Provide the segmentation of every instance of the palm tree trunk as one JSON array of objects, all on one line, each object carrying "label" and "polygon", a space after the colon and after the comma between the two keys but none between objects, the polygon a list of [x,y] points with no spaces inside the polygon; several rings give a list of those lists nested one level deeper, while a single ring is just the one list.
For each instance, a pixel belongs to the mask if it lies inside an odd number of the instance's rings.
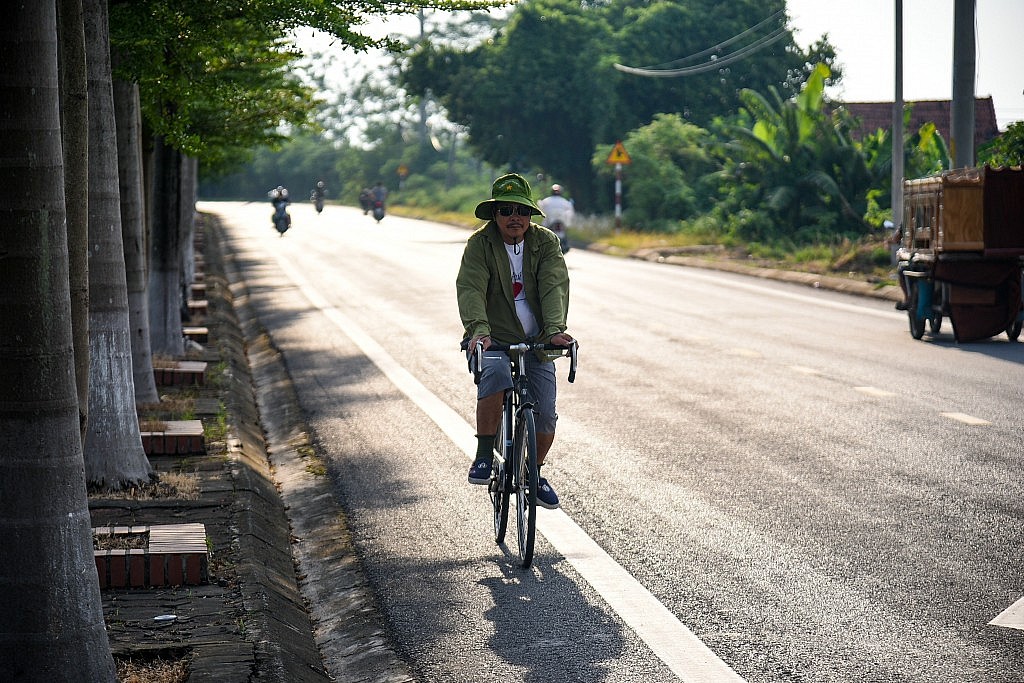
[{"label": "palm tree trunk", "polygon": [[117,134],[118,166],[122,236],[124,248],[135,396],[136,404],[158,403],[159,399],[154,376],[149,327],[147,258],[148,254],[145,224],[145,208],[143,198],[143,180],[141,156],[141,126],[138,85],[115,79],[113,86]]},{"label": "palm tree trunk", "polygon": [[0,537],[5,540],[0,563],[0,668],[6,680],[115,682],[116,672],[105,627],[93,555],[75,384],[62,152],[59,110],[55,1],[25,3],[5,18],[8,22],[0,36],[0,98],[4,103],[4,115],[0,117],[0,184],[6,192],[0,207],[0,254],[4,255],[0,277],[0,407]]},{"label": "palm tree trunk", "polygon": [[85,39],[82,0],[59,0],[58,17],[61,126],[64,158],[65,202],[67,209],[67,221],[72,332],[74,341],[76,382],[78,397],[81,435],[84,440],[88,416],[89,339],[88,324],[88,106]]},{"label": "palm tree trunk", "polygon": [[120,213],[120,203],[116,152],[117,148],[109,51],[109,26],[106,0],[84,0],[84,9],[89,81],[89,201],[90,371],[89,420],[84,447],[87,481],[97,487],[115,490],[149,482],[153,471],[143,448],[135,403],[126,275]]},{"label": "palm tree trunk", "polygon": [[155,138],[153,148],[153,203],[151,227],[149,296],[151,341],[154,353],[160,353],[179,358],[184,351],[182,321],[183,288],[181,230],[181,154],[164,143],[161,138]]}]

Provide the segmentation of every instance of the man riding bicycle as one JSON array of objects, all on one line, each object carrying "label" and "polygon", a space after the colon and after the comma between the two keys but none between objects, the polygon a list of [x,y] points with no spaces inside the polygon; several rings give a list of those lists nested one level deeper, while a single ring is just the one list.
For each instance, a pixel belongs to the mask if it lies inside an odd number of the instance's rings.
[{"label": "man riding bicycle", "polygon": [[[533,215],[545,216],[533,199],[528,182],[519,174],[507,174],[493,181],[491,198],[477,205],[474,216],[487,222],[472,234],[467,241],[456,283],[460,314],[471,349],[479,341],[483,343],[485,354],[477,395],[477,455],[467,478],[471,484],[489,484],[495,436],[500,423],[505,391],[513,386],[508,356],[501,352],[488,352],[491,343],[513,344],[528,340],[566,346],[574,340],[565,330],[569,297],[569,279],[558,236],[530,220]],[[554,439],[557,416],[554,353],[527,355],[527,366],[536,413],[538,465],[542,465]],[[537,503],[552,510],[559,506],[558,496],[543,476],[538,479]]]}]

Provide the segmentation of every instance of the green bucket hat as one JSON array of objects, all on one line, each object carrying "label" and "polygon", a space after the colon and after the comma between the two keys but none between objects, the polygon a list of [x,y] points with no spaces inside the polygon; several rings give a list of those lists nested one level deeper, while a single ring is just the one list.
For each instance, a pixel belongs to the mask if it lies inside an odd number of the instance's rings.
[{"label": "green bucket hat", "polygon": [[497,178],[492,185],[491,198],[478,204],[475,210],[475,216],[482,220],[490,220],[493,216],[493,205],[497,203],[513,203],[525,205],[532,209],[532,215],[545,216],[541,210],[532,198],[532,194],[530,186],[526,179],[517,173],[510,173]]}]

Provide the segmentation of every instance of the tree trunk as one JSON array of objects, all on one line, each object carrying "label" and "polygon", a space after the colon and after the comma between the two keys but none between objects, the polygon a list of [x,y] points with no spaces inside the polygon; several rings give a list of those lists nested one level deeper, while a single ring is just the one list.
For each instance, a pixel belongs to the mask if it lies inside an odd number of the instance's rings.
[{"label": "tree trunk", "polygon": [[182,321],[182,292],[183,278],[181,270],[182,256],[181,231],[181,154],[165,144],[161,138],[155,138],[153,148],[153,203],[151,227],[149,297],[150,313],[150,329],[153,352],[179,358],[184,353]]},{"label": "tree trunk", "polygon": [[110,66],[107,0],[84,0],[84,8],[89,83],[89,201],[90,371],[89,420],[84,447],[87,481],[103,489],[114,490],[150,482],[152,470],[143,448],[135,404],[127,289],[120,212],[112,84]]},{"label": "tree trunk", "polygon": [[196,271],[195,264],[195,251],[194,246],[196,213],[195,209],[197,185],[198,160],[194,157],[183,157],[181,165],[181,204],[180,208],[182,259],[182,277],[184,284],[184,295],[188,297],[189,285],[195,282]]},{"label": "tree trunk", "polygon": [[4,538],[0,561],[0,668],[6,680],[115,682],[116,672],[105,627],[93,555],[75,384],[58,86],[55,2],[26,2],[7,16],[7,24],[0,36],[0,99],[4,102],[0,125],[0,184],[6,192],[0,207],[0,254],[5,255],[0,273],[0,430],[0,538]]},{"label": "tree trunk", "polygon": [[88,318],[88,107],[85,41],[81,0],[61,0],[58,4],[58,18],[61,125],[63,147],[65,200],[67,219],[72,330],[75,356],[75,370],[81,435],[84,440],[88,416],[89,343]]},{"label": "tree trunk", "polygon": [[115,79],[113,86],[117,139],[121,223],[124,248],[135,397],[136,404],[158,403],[159,399],[154,376],[149,327],[147,259],[148,255],[145,224],[145,208],[143,198],[143,180],[141,154],[141,126],[138,85]]}]

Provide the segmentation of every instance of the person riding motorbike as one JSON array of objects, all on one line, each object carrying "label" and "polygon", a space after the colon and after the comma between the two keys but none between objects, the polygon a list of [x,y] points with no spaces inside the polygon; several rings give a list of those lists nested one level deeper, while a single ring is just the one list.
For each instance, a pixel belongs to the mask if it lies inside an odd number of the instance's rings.
[{"label": "person riding motorbike", "polygon": [[316,183],[316,185],[311,192],[311,201],[314,203],[317,213],[321,213],[324,206],[324,200],[326,193],[325,183],[321,180]]},{"label": "person riding motorbike", "polygon": [[385,201],[389,191],[384,186],[382,181],[378,180],[371,191],[372,201],[372,209],[374,218],[378,222],[385,216]]},{"label": "person riding motorbike", "polygon": [[287,207],[290,202],[289,194],[287,189],[280,185],[270,191],[268,195],[274,208],[274,212],[272,216],[272,221],[275,227],[282,236],[290,226],[290,216],[287,212]]},{"label": "person riding motorbike", "polygon": [[567,235],[567,230],[574,220],[574,203],[563,196],[563,189],[561,185],[555,183],[551,188],[551,195],[540,200],[539,205],[545,216],[542,225],[558,235],[560,241],[563,254],[567,252],[570,248]]},{"label": "person riding motorbike", "polygon": [[365,216],[372,208],[373,202],[371,189],[367,187],[361,190],[359,196],[359,203]]}]

